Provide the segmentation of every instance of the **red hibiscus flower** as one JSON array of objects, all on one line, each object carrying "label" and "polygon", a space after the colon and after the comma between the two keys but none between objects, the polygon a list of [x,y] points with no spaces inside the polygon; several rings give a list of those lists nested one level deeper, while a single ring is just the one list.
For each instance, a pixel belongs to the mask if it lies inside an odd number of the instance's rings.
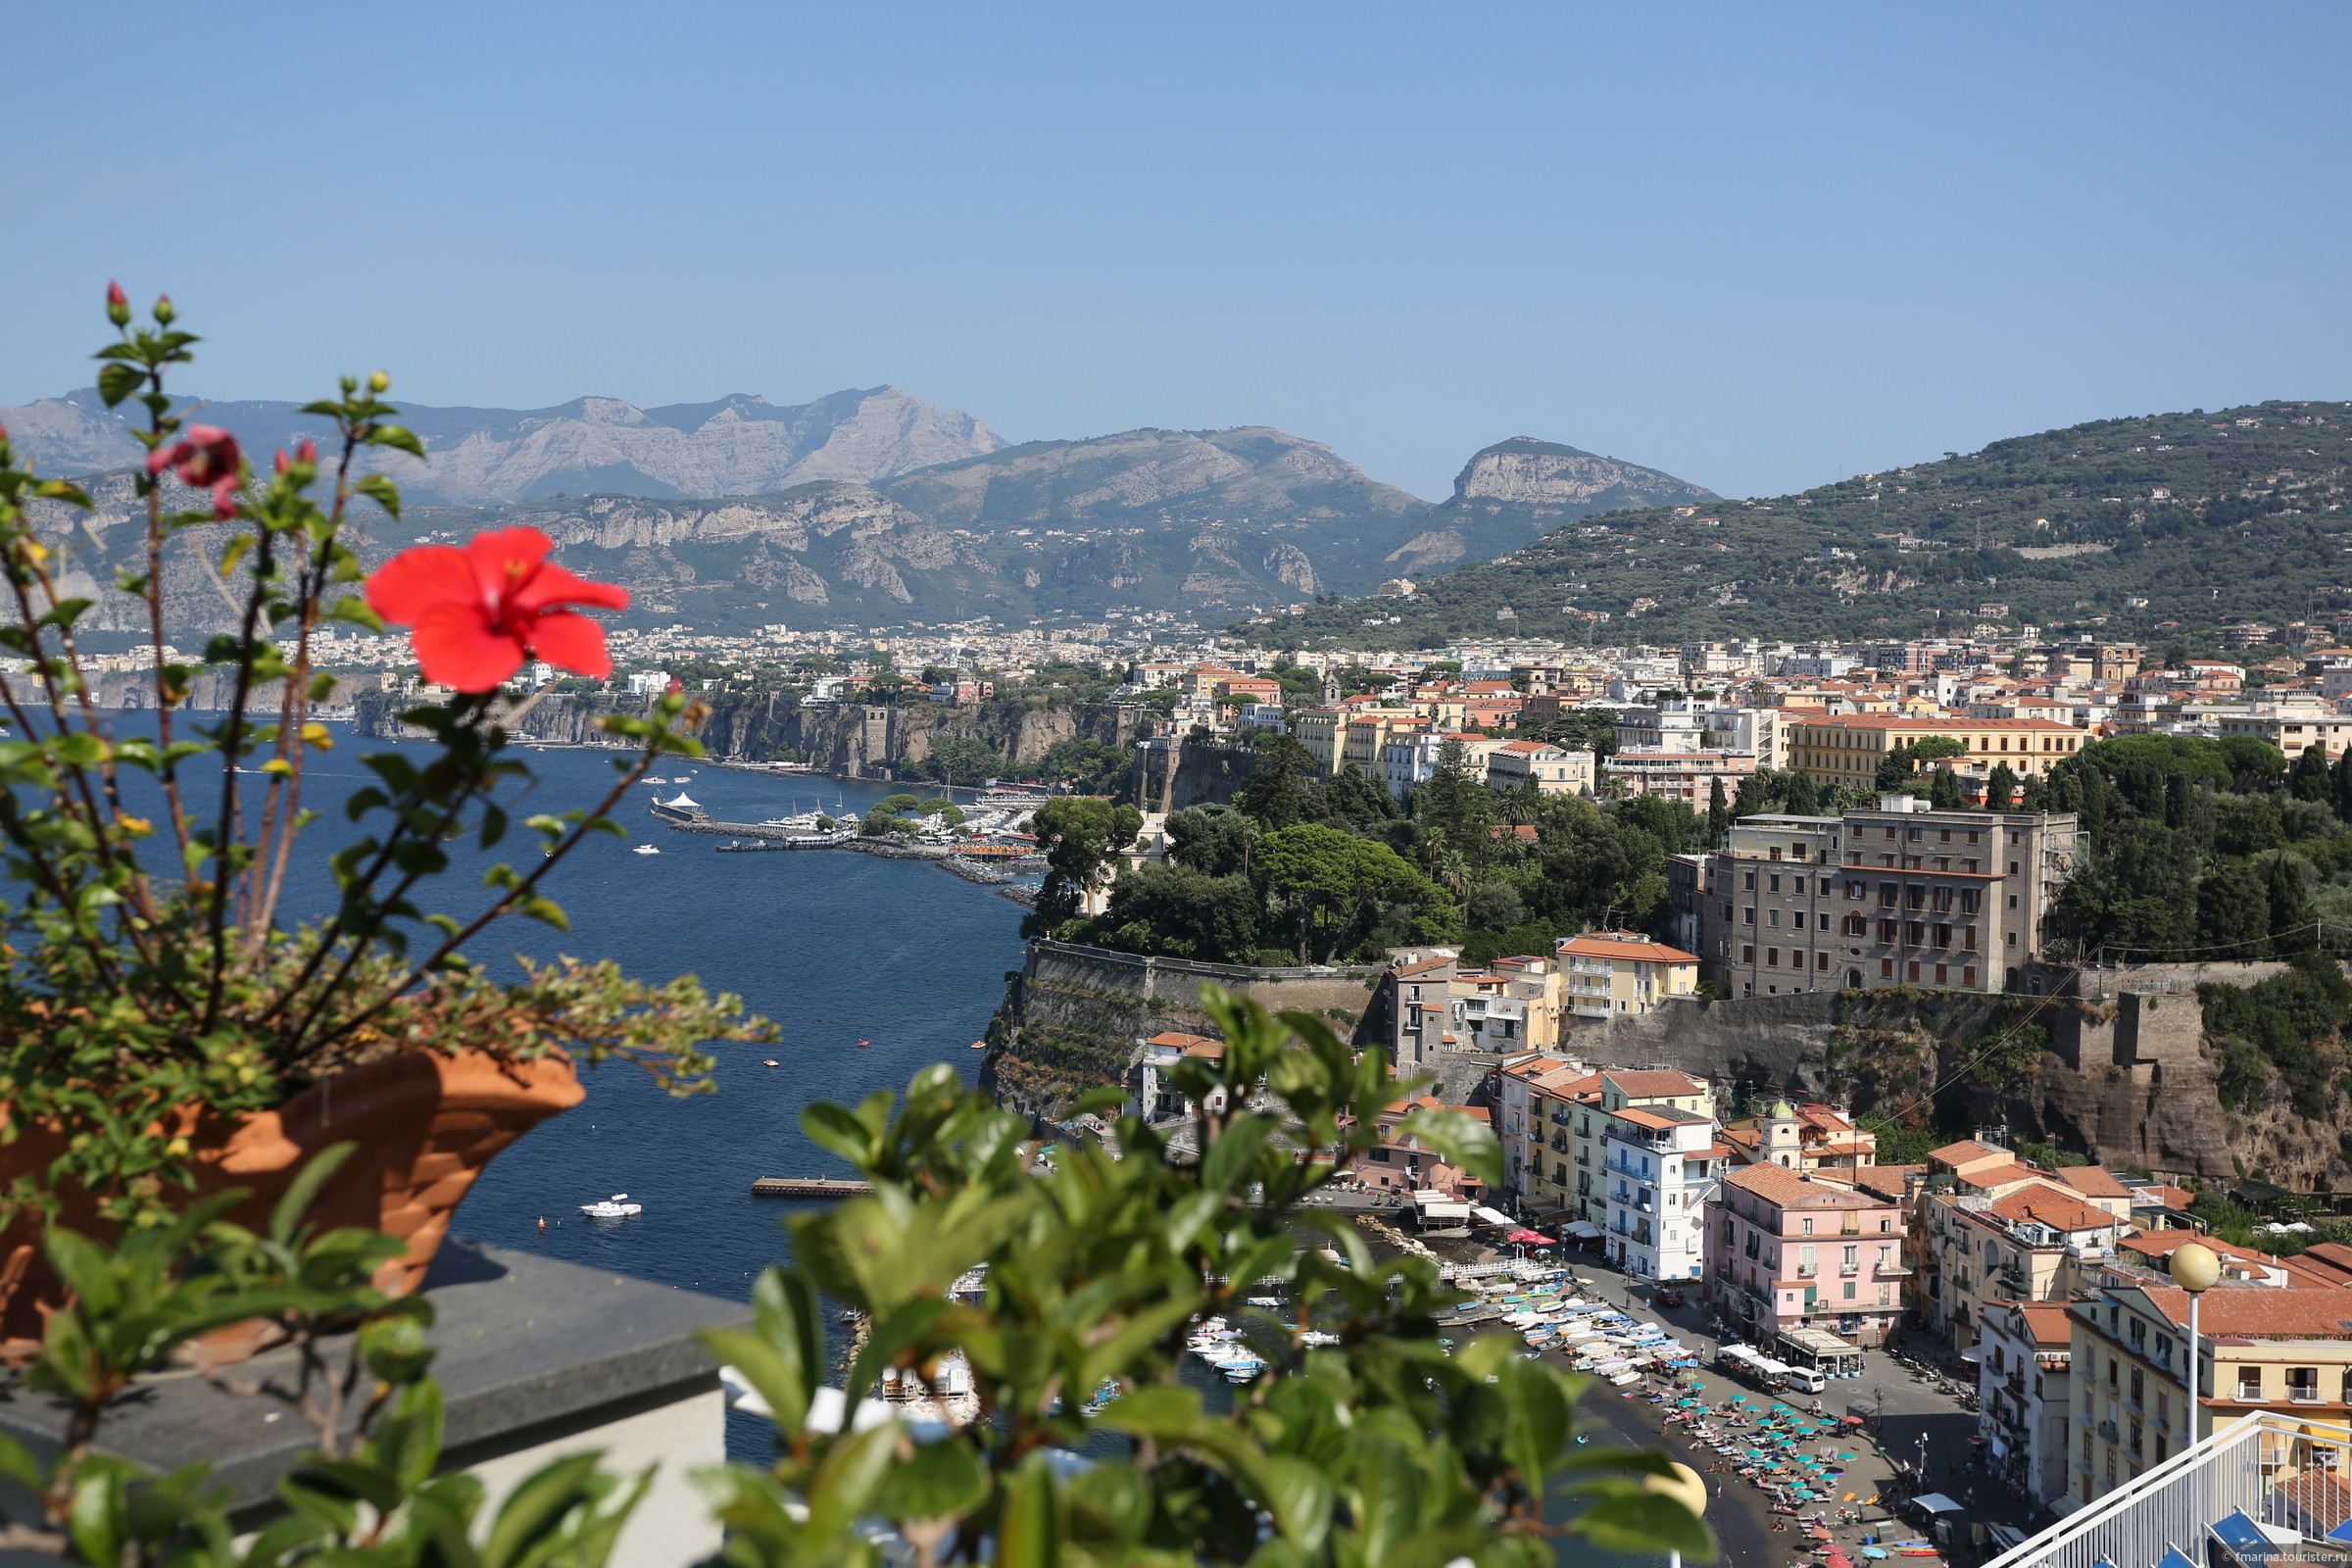
[{"label": "red hibiscus flower", "polygon": [[232,433],[224,429],[197,424],[188,426],[182,439],[152,451],[146,460],[150,474],[160,474],[167,466],[175,470],[182,482],[193,488],[217,490],[225,480],[233,489],[241,460],[241,449]]},{"label": "red hibiscus flower", "polygon": [[412,627],[412,644],[426,679],[471,694],[495,690],[530,656],[578,674],[601,678],[612,672],[602,625],[567,606],[626,609],[629,594],[622,588],[590,582],[545,560],[553,544],[539,529],[518,527],[476,535],[464,547],[415,547],[392,558],[366,584],[369,606],[388,622]]}]

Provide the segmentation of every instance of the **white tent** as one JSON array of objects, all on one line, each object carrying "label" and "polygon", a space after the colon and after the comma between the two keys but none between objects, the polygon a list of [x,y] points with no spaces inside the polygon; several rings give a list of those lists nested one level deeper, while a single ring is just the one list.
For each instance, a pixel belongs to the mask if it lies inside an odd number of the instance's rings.
[{"label": "white tent", "polygon": [[668,808],[702,809],[702,808],[682,791],[673,801],[660,803]]},{"label": "white tent", "polygon": [[1486,1223],[1500,1226],[1514,1226],[1518,1223],[1496,1209],[1479,1204],[1473,1211],[1477,1218]]}]

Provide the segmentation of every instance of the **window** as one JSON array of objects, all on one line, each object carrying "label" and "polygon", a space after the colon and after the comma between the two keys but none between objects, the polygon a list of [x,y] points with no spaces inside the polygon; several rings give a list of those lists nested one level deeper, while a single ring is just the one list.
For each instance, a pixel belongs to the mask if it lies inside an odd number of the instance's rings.
[{"label": "window", "polygon": [[1806,878],[1800,875],[1793,878],[1793,889],[1794,893],[1801,895],[1806,893]]},{"label": "window", "polygon": [[1830,955],[1826,950],[1816,954],[1816,970],[1826,971],[1830,966]]},{"label": "window", "polygon": [[1751,946],[1741,946],[1741,963],[1752,965],[1755,961],[1755,949]]},{"label": "window", "polygon": [[2237,1385],[2236,1399],[2241,1402],[2261,1402],[2263,1396],[2261,1369],[2257,1366],[2241,1365],[2237,1368]]},{"label": "window", "polygon": [[[1768,891],[1776,893],[1781,892],[1781,877],[1777,874],[1773,874],[1768,877]],[[1776,849],[1776,858],[1778,853]]]},{"label": "window", "polygon": [[1879,922],[1879,940],[1884,943],[1892,944],[1898,940],[1898,928],[1896,920],[1884,919]]},{"label": "window", "polygon": [[1890,958],[1881,958],[1881,978],[1892,978],[1894,974],[1894,960]]},{"label": "window", "polygon": [[1779,966],[1781,949],[1775,948],[1767,948],[1766,966]]},{"label": "window", "polygon": [[1780,927],[1782,911],[1776,907],[1767,910],[1767,923],[1771,926],[1776,928]]},{"label": "window", "polygon": [[1895,907],[1900,900],[1897,886],[1892,883],[1881,883],[1879,889],[1879,902],[1883,907]]},{"label": "window", "polygon": [[1741,910],[1742,923],[1751,926],[1755,924],[1756,911],[1754,906],[1747,906]]},{"label": "window", "polygon": [[1814,1221],[1810,1218],[1804,1218],[1801,1222],[1801,1235],[1810,1236],[1814,1234]]},{"label": "window", "polygon": [[2289,1367],[2286,1373],[2287,1395],[2291,1402],[2316,1403],[2321,1399],[2318,1369],[2313,1367]]},{"label": "window", "polygon": [[1861,881],[1849,880],[1845,884],[1845,896],[1850,901],[1861,901],[1867,896],[1867,884]]},{"label": "window", "polygon": [[1753,870],[1743,871],[1743,885],[1746,890],[1754,890],[1756,883],[1756,874]]},{"label": "window", "polygon": [[[1880,1230],[1882,1234],[1890,1234],[1891,1224],[1890,1216],[1882,1216],[1880,1220]],[[1882,1258],[1885,1254],[1885,1250],[1882,1250]]]}]

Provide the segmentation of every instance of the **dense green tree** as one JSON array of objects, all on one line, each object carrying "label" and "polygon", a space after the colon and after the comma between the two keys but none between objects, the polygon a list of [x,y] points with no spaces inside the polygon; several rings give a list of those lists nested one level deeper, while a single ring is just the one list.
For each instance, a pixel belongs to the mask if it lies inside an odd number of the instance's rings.
[{"label": "dense green tree", "polygon": [[1259,842],[1254,857],[1258,874],[1274,903],[1288,912],[1295,926],[1299,962],[1306,962],[1310,954],[1326,963],[1379,903],[1402,902],[1428,911],[1434,919],[1459,922],[1448,896],[1386,846],[1322,825],[1302,824],[1271,833]]},{"label": "dense green tree", "polygon": [[2006,761],[1996,763],[1988,774],[1985,806],[1988,809],[2005,810],[2012,808],[2015,802],[2018,783],[2017,775]]},{"label": "dense green tree", "polygon": [[1035,909],[1023,923],[1024,936],[1052,934],[1081,915],[1087,897],[1106,883],[1117,854],[1133,843],[1142,826],[1142,814],[1132,806],[1118,805],[1094,797],[1056,797],[1038,808],[1032,818],[1033,831],[1050,866]]},{"label": "dense green tree", "polygon": [[2265,881],[2273,955],[2283,956],[2313,951],[2319,940],[2313,929],[2316,918],[2310,893],[2309,862],[2298,856],[2286,853],[2273,855]]},{"label": "dense green tree", "polygon": [[1062,783],[1077,793],[1121,795],[1131,788],[1135,755],[1133,748],[1074,735],[1056,742],[1031,765],[1011,770],[1019,776]]},{"label": "dense green tree", "polygon": [[1303,811],[1311,819],[1360,832],[1400,816],[1403,808],[1382,784],[1351,764],[1311,790]]},{"label": "dense green tree", "polygon": [[1000,776],[1004,767],[1003,759],[983,741],[969,737],[951,737],[935,744],[929,756],[912,766],[919,776],[957,786],[972,787],[989,778]]},{"label": "dense green tree", "polygon": [[1783,809],[1789,813],[1804,816],[1814,816],[1822,813],[1821,789],[1810,774],[1800,771],[1789,771],[1783,775],[1787,781],[1784,793]]},{"label": "dense green tree", "polygon": [[1172,861],[1210,876],[1224,876],[1247,870],[1250,859],[1250,846],[1256,830],[1252,819],[1233,808],[1212,805],[1192,808],[1169,814],[1164,825],[1170,841],[1169,858]]},{"label": "dense green tree", "polygon": [[2197,885],[2196,945],[2216,959],[2257,956],[2264,950],[2270,928],[2269,906],[2263,880],[2246,860],[2232,858],[2219,861],[2204,872]]},{"label": "dense green tree", "polygon": [[1097,940],[1125,951],[1165,954],[1208,962],[1248,961],[1255,956],[1261,900],[1248,878],[1238,874],[1212,875],[1184,864],[1145,863],[1128,868],[1111,887],[1104,914],[1094,922]]},{"label": "dense green tree", "polygon": [[1414,819],[1427,834],[1442,835],[1449,841],[1482,837],[1495,819],[1497,800],[1468,762],[1465,749],[1459,742],[1447,741],[1441,747],[1439,766],[1433,776],[1414,789],[1407,804]]},{"label": "dense green tree", "polygon": [[2331,802],[2336,816],[2343,821],[2352,822],[2352,748],[2347,748],[2336,763],[2331,774]]},{"label": "dense green tree", "polygon": [[1269,830],[1281,830],[1299,822],[1305,812],[1316,770],[1314,758],[1303,745],[1287,735],[1261,731],[1254,744],[1256,755],[1252,773],[1235,799],[1234,806]]},{"label": "dense green tree", "polygon": [[2333,796],[2333,780],[2324,745],[2316,742],[2303,749],[2288,770],[2287,791],[2298,800],[2330,804]]},{"label": "dense green tree", "polygon": [[1722,777],[1711,778],[1706,827],[1708,851],[1719,849],[1724,845],[1731,819],[1731,813],[1724,789]]},{"label": "dense green tree", "polygon": [[962,825],[966,819],[964,811],[950,800],[943,796],[923,801],[916,808],[917,814],[923,816],[939,815],[945,825],[952,828]]},{"label": "dense green tree", "polygon": [[1930,801],[1936,809],[1960,809],[1966,805],[1957,776],[1947,763],[1937,767],[1933,774]]}]

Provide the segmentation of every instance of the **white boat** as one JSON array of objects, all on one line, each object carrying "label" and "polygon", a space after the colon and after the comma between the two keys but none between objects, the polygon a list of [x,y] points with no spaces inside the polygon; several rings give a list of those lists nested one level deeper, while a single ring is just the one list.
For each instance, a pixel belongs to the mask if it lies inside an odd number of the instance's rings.
[{"label": "white boat", "polygon": [[643,1204],[629,1200],[627,1193],[616,1193],[607,1200],[579,1206],[582,1212],[592,1217],[603,1218],[617,1218],[634,1216],[643,1213]]},{"label": "white boat", "polygon": [[659,855],[661,852],[657,847],[650,845],[638,845],[633,848],[632,853],[643,856]]}]

